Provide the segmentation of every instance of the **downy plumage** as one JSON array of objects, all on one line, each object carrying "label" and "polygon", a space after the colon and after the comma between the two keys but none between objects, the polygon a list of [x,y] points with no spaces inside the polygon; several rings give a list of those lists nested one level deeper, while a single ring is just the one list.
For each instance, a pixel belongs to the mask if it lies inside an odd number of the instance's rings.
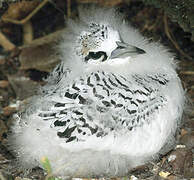
[{"label": "downy plumage", "polygon": [[173,55],[162,44],[150,42],[129,25],[117,11],[108,9],[99,9],[93,8],[89,10],[83,9],[80,12],[80,21],[69,21],[68,26],[69,30],[65,32],[63,37],[57,48],[60,54],[62,60],[61,64],[56,67],[47,80],[47,85],[42,88],[40,94],[34,97],[28,108],[15,120],[10,138],[11,148],[15,151],[19,161],[24,168],[32,168],[36,166],[41,166],[40,159],[46,156],[50,161],[54,174],[62,176],[79,177],[110,177],[126,175],[129,170],[150,160],[157,158],[158,154],[168,151],[174,144],[174,134],[181,121],[185,99],[185,94],[178,76],[175,70],[177,66]]}]

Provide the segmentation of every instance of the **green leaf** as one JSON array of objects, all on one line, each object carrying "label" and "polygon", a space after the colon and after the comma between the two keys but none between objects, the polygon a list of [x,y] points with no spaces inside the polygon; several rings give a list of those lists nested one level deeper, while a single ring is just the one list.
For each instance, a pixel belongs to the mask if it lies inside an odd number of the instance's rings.
[{"label": "green leaf", "polygon": [[50,162],[47,157],[43,157],[41,160],[42,165],[45,170],[46,170],[47,174],[51,174],[52,172],[52,170]]}]

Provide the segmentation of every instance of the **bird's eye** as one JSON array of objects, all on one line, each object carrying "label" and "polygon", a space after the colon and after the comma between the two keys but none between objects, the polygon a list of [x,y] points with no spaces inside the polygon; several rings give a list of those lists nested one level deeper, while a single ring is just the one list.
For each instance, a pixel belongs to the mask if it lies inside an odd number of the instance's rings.
[{"label": "bird's eye", "polygon": [[102,61],[105,61],[107,58],[108,57],[106,53],[102,51],[97,51],[99,52],[89,52],[89,53],[85,58],[85,60],[86,62],[91,59],[94,60],[98,60],[102,58],[101,62]]}]

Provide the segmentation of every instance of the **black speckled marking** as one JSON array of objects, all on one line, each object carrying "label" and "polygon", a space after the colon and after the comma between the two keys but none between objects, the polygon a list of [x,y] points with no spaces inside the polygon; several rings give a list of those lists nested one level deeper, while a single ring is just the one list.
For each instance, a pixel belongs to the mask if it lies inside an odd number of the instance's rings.
[{"label": "black speckled marking", "polygon": [[[94,135],[97,137],[102,137],[107,135],[111,131],[116,131],[121,128],[130,131],[135,127],[141,126],[145,123],[151,123],[150,115],[159,111],[161,107],[165,105],[166,99],[158,93],[161,86],[165,86],[169,81],[165,75],[157,74],[159,75],[149,75],[145,76],[135,75],[129,77],[125,77],[111,73],[107,73],[103,71],[98,71],[78,78],[70,85],[66,88],[64,88],[64,93],[60,101],[55,103],[53,106],[54,108],[50,111],[41,112],[39,115],[43,120],[51,120],[54,126],[53,128],[59,128],[57,134],[61,138],[65,139],[65,142],[80,141],[84,141],[89,136]],[[96,121],[97,115],[111,118],[110,121],[106,118],[100,121]],[[157,88],[153,88],[152,84],[157,84]],[[61,100],[65,96],[64,102]],[[67,97],[70,101],[66,102]]]}]

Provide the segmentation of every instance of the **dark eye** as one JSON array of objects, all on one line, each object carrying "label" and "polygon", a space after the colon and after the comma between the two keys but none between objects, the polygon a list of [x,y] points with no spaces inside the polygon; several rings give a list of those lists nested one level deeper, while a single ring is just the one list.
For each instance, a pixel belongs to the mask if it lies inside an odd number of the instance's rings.
[{"label": "dark eye", "polygon": [[101,58],[102,57],[103,57],[102,61],[105,61],[107,58],[107,54],[106,53],[102,51],[97,51],[99,52],[89,52],[89,53],[85,58],[86,63],[89,59],[97,60]]}]

